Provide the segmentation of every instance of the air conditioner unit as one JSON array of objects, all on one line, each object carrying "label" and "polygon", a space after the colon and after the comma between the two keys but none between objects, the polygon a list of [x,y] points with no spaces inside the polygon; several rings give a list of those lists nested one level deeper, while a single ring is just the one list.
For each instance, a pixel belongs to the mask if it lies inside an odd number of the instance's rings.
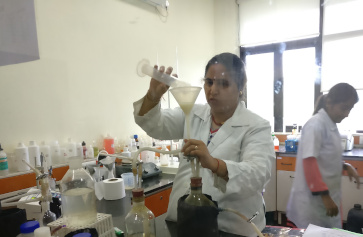
[{"label": "air conditioner unit", "polygon": [[168,7],[169,5],[169,4],[168,0],[141,0],[144,1],[146,3],[147,3],[156,7],[159,6],[163,7],[164,8]]}]

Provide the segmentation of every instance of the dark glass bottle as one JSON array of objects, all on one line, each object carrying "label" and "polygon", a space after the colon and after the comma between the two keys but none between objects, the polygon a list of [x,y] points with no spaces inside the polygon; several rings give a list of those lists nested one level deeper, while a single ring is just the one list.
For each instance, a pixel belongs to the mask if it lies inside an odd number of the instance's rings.
[{"label": "dark glass bottle", "polygon": [[348,231],[351,231],[357,233],[362,233],[363,227],[363,212],[362,208],[360,204],[354,204],[354,208],[350,209],[348,213],[347,220],[347,225],[346,227]]},{"label": "dark glass bottle", "polygon": [[191,193],[180,198],[178,202],[177,215],[177,227],[178,237],[186,236],[191,237],[203,237],[201,236],[215,237],[219,236],[218,225],[217,221],[218,211],[216,203],[212,201],[210,197],[202,193],[202,177],[191,177]]}]

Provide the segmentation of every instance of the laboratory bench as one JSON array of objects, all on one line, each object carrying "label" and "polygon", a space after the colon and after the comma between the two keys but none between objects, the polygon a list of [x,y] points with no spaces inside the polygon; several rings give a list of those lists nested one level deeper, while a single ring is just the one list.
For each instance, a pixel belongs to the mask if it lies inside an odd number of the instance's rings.
[{"label": "laboratory bench", "polygon": [[[142,184],[145,194],[145,205],[154,212],[156,219],[156,229],[157,237],[172,237],[177,236],[177,224],[174,222],[166,221],[166,211],[170,193],[164,191],[171,190],[175,174],[170,174],[162,173],[157,176],[143,180]],[[132,195],[131,190],[126,190],[126,196],[123,198],[118,200],[108,201],[104,199],[97,201],[97,208],[98,212],[112,215],[113,225],[125,232],[126,229],[124,221],[127,214],[131,209],[131,199]],[[303,230],[294,229],[278,226],[267,226],[263,231],[263,233],[276,234],[273,236],[278,236],[277,233],[284,233],[284,236],[303,236]],[[220,236],[231,237],[237,236],[225,233]],[[168,201],[158,205],[158,202],[162,202],[166,200]],[[163,211],[160,213],[160,206],[162,206]],[[159,208],[157,213],[155,208]]]}]

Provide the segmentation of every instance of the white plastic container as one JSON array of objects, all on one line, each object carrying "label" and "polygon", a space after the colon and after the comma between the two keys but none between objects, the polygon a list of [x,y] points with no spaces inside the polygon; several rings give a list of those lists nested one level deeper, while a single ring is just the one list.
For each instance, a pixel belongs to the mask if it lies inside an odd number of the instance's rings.
[{"label": "white plastic container", "polygon": [[1,143],[0,146],[0,176],[6,176],[9,172],[7,156],[5,152],[3,150],[1,146]]},{"label": "white plastic container", "polygon": [[81,143],[76,143],[76,156],[79,157],[83,157],[83,148]]},{"label": "white plastic container", "polygon": [[94,150],[92,146],[93,145],[89,145],[87,151],[87,158],[94,158]]},{"label": "white plastic container", "polygon": [[35,141],[31,141],[30,140],[28,149],[29,153],[29,159],[30,163],[33,167],[40,166],[41,166],[40,157],[40,151],[39,147],[36,143]]},{"label": "white plastic container", "polygon": [[14,166],[17,171],[20,172],[26,171],[30,170],[30,167],[23,162],[22,160],[24,160],[29,163],[29,158],[28,147],[27,147],[23,144],[25,143],[19,142],[17,147],[15,149],[15,153]]},{"label": "white plastic container", "polygon": [[55,140],[55,142],[54,140],[50,146],[50,150],[52,159],[53,166],[54,164],[58,164],[61,162],[59,162],[61,154],[60,152],[60,148],[59,144],[57,140]]},{"label": "white plastic container", "polygon": [[122,153],[120,154],[123,156],[127,157],[131,157],[131,153],[128,148],[128,147],[125,146]]},{"label": "white plastic container", "polygon": [[41,155],[42,153],[43,155],[43,166],[47,171],[49,168],[52,164],[52,159],[50,150],[50,146],[45,144],[45,141],[42,141],[40,147],[39,147]]},{"label": "white plastic container", "polygon": [[68,155],[67,157],[67,152],[65,147],[61,147],[59,148],[60,152],[60,155],[58,160],[58,164],[66,164],[68,159],[67,160]]},{"label": "white plastic container", "polygon": [[50,227],[40,227],[36,229],[35,229],[34,233],[34,237],[51,237]]},{"label": "white plastic container", "polygon": [[76,143],[74,142],[73,142],[71,138],[68,138],[68,142],[66,144],[66,148],[67,158],[72,157],[77,155],[76,147]]}]

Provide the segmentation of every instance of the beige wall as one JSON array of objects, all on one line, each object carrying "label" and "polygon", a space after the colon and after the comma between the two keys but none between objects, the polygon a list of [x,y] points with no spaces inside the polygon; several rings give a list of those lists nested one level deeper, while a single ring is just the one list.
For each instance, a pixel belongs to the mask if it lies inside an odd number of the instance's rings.
[{"label": "beige wall", "polygon": [[[28,145],[30,140],[50,142],[57,139],[62,145],[69,137],[79,142],[84,140],[89,143],[100,138],[108,133],[122,140],[133,134],[144,135],[143,131],[134,123],[132,102],[142,97],[146,92],[150,80],[146,77],[142,78],[136,75],[136,65],[143,58],[147,58],[155,65],[158,56],[159,64],[176,67],[176,47],[178,52],[178,73],[180,78],[195,85],[200,85],[200,79],[203,75],[206,62],[213,55],[222,51],[236,52],[236,26],[230,26],[237,18],[235,0],[169,0],[168,17],[163,17],[156,12],[155,8],[139,0],[55,0],[49,1],[35,0],[35,6],[40,60],[19,64],[0,67],[0,115],[0,141],[7,152],[11,152],[20,140]],[[203,102],[203,91],[197,101]],[[168,106],[166,100],[162,106]]]}]

